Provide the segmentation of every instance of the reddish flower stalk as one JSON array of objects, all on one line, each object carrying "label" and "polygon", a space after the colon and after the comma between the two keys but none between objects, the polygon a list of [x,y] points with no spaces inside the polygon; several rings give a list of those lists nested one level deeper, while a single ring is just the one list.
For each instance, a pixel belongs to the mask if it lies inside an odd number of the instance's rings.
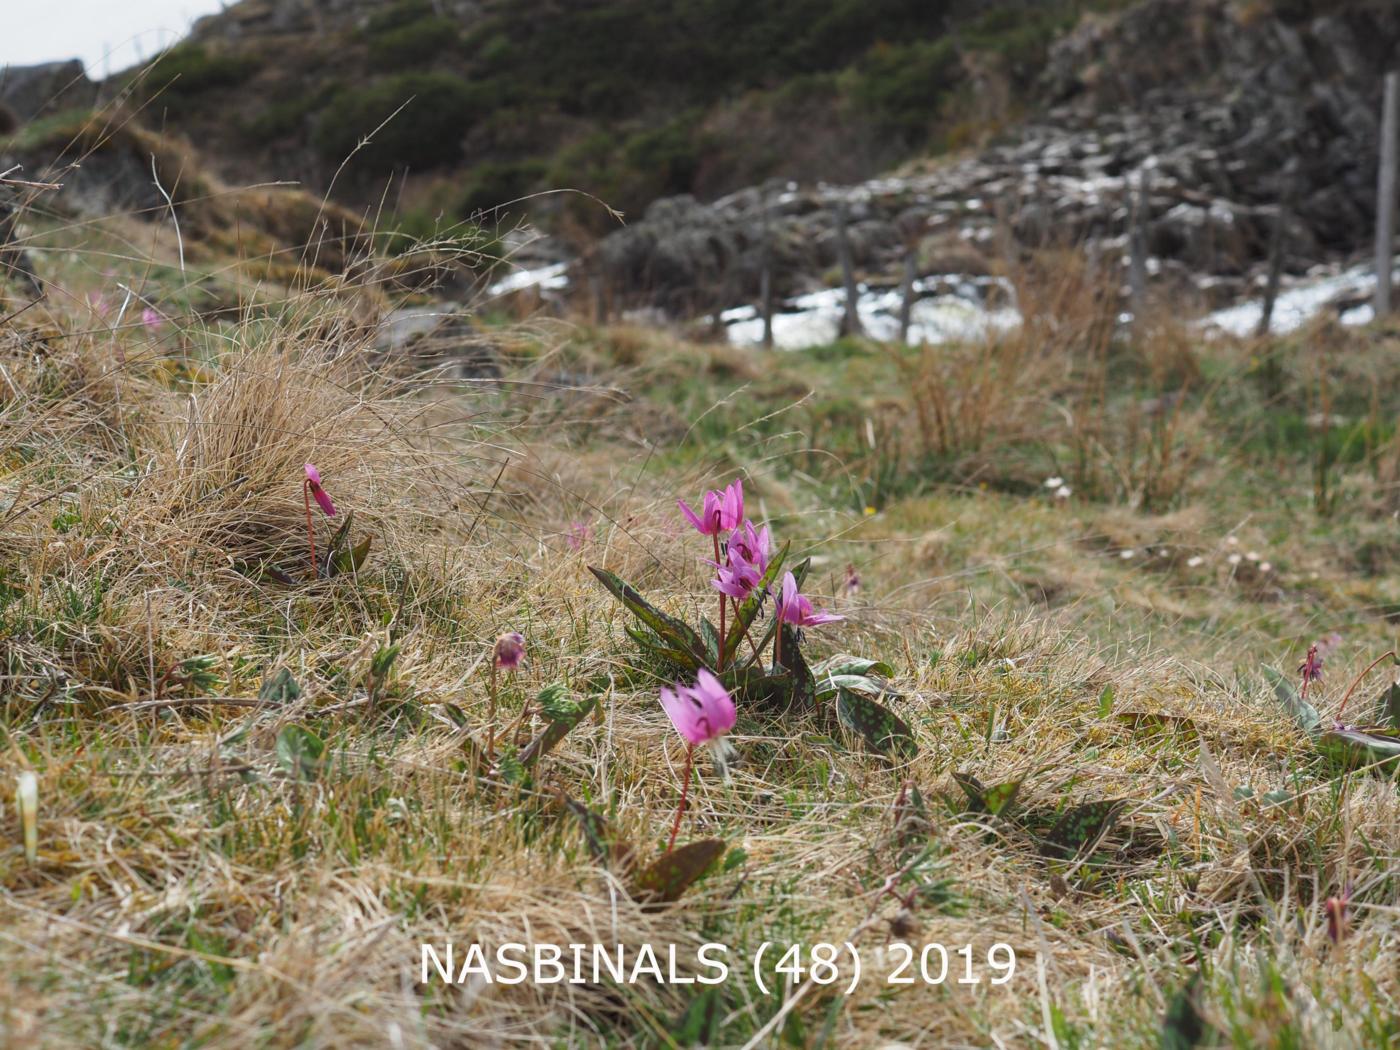
[{"label": "reddish flower stalk", "polygon": [[1395,659],[1396,655],[1395,651],[1391,650],[1383,654],[1370,664],[1351,684],[1343,698],[1335,720],[1340,724],[1347,703],[1358,685],[1372,670],[1387,658]]},{"label": "reddish flower stalk", "polygon": [[304,465],[305,476],[303,491],[312,576],[313,581],[319,576],[314,536],[314,530],[310,508],[311,499],[314,498],[325,515],[331,517],[337,513],[333,503],[322,487],[321,479],[317,468],[307,461]]},{"label": "reddish flower stalk", "polygon": [[1349,883],[1338,896],[1329,897],[1325,903],[1325,908],[1329,940],[1335,945],[1339,945],[1348,932],[1349,922],[1348,906],[1351,898],[1352,887]]},{"label": "reddish flower stalk", "polygon": [[736,707],[729,693],[710,670],[700,668],[695,686],[662,687],[659,699],[677,731],[687,743],[686,760],[682,791],[667,848],[668,853],[673,849],[687,801],[695,747],[703,743],[722,757],[727,744],[723,737],[733,728],[737,717]]},{"label": "reddish flower stalk", "polygon": [[687,802],[688,792],[693,766],[694,744],[687,744],[682,790],[666,850],[667,854],[673,850]]},{"label": "reddish flower stalk", "polygon": [[1298,670],[1302,677],[1300,697],[1306,700],[1309,686],[1314,681],[1322,681],[1323,677],[1322,668],[1324,660],[1317,644],[1313,644],[1309,648],[1303,662],[1299,665]]}]

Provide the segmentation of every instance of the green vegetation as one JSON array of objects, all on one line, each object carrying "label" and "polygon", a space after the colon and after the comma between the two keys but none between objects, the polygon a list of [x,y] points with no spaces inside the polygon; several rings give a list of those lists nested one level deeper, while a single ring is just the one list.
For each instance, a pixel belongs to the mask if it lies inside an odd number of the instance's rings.
[{"label": "green vegetation", "polygon": [[404,73],[360,87],[346,87],[336,92],[316,118],[312,145],[327,163],[345,161],[366,137],[369,141],[357,153],[358,162],[382,170],[429,168],[454,161],[461,156],[462,140],[485,96],[460,79],[447,73]]}]

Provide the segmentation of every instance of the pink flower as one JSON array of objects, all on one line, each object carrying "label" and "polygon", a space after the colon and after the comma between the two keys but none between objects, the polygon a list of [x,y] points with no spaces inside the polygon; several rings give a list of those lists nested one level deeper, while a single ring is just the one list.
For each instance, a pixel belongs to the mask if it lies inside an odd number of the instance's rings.
[{"label": "pink flower", "polygon": [[710,490],[704,494],[701,514],[697,514],[682,500],[677,499],[678,505],[683,514],[702,535],[716,536],[721,532],[730,531],[738,527],[743,517],[743,497],[741,480],[737,479],[721,492]]},{"label": "pink flower", "polygon": [[153,308],[148,306],[142,310],[141,320],[144,326],[151,331],[157,331],[163,326],[164,322],[162,316]]},{"label": "pink flower", "polygon": [[746,599],[759,584],[768,568],[771,546],[770,533],[767,525],[756,531],[751,521],[745,520],[742,529],[734,532],[727,545],[727,565],[716,565],[717,576],[711,585],[722,593],[740,600]]},{"label": "pink flower", "polygon": [[735,725],[737,713],[733,700],[716,676],[707,669],[700,668],[695,686],[683,686],[678,683],[674,689],[662,687],[660,691],[661,703],[679,734],[691,746],[705,744],[722,748],[722,739]]},{"label": "pink flower", "polygon": [[591,528],[586,521],[575,521],[570,523],[566,541],[571,550],[580,551],[591,539]]},{"label": "pink flower", "polygon": [[848,595],[853,595],[859,593],[861,586],[861,580],[853,564],[847,564],[845,572],[845,589]]},{"label": "pink flower", "polygon": [[304,464],[306,483],[319,506],[327,516],[333,516],[337,513],[333,503],[323,488],[321,478],[315,466],[309,462]]},{"label": "pink flower", "polygon": [[524,638],[519,632],[507,632],[499,636],[496,641],[493,652],[493,659],[496,666],[506,670],[516,670],[524,660]]},{"label": "pink flower", "polygon": [[809,599],[799,593],[795,579],[791,572],[786,572],[783,578],[781,593],[777,603],[777,616],[780,623],[784,623],[797,627],[812,627],[843,620],[843,616],[829,613],[824,610],[815,611]]}]

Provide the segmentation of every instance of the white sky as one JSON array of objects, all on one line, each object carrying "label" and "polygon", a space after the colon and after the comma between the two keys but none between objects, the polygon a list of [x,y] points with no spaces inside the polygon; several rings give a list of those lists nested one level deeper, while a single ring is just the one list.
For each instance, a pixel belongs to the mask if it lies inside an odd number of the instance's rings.
[{"label": "white sky", "polygon": [[215,0],[0,0],[0,66],[33,64],[76,57],[82,59],[90,76],[97,78],[133,66],[183,35],[195,19],[232,4]]}]

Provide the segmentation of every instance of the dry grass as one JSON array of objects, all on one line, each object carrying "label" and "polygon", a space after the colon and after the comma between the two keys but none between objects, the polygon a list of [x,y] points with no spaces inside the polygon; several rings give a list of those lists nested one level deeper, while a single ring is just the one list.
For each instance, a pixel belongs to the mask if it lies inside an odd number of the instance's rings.
[{"label": "dry grass", "polygon": [[[1070,431],[1032,427],[1023,402],[1079,397],[1051,380],[1085,344],[965,352],[948,378],[978,391],[984,478],[1015,453],[1010,474],[1034,485],[890,486],[875,515],[864,514],[868,414],[893,387],[854,379],[892,365],[875,354],[798,367],[671,343],[635,330],[548,333],[504,357],[500,381],[404,381],[369,369],[359,305],[325,292],[223,323],[188,317],[161,333],[103,325],[59,300],[8,321],[0,335],[0,782],[6,785],[0,857],[0,1033],[15,1046],[675,1046],[697,985],[420,985],[421,942],[728,944],[732,971],[714,1001],[712,1046],[1155,1046],[1166,1007],[1202,971],[1196,1004],[1220,1042],[1240,1047],[1393,1045],[1400,994],[1400,797],[1383,777],[1330,770],[1269,699],[1254,667],[1296,659],[1299,645],[1350,617],[1319,705],[1332,714],[1345,680],[1388,642],[1389,581],[1347,568],[1341,555],[1385,526],[1359,513],[1323,536],[1299,535],[1299,497],[1274,509],[1236,466],[1198,476],[1171,514],[1146,513],[1124,486],[1111,504],[1046,496],[1027,454],[1001,445],[1010,416],[1047,447],[1074,447]],[[742,711],[731,777],[700,769],[684,834],[722,837],[736,853],[673,908],[647,909],[590,850],[553,792],[586,800],[646,857],[659,853],[673,813],[683,753],[621,630],[625,615],[596,586],[585,565],[606,564],[682,615],[708,603],[701,553],[671,508],[738,470],[777,531],[814,558],[813,587],[849,619],[810,638],[812,653],[862,652],[891,661],[920,756],[892,770],[818,719]],[[762,942],[858,941],[868,961],[899,936],[916,943],[1011,945],[1020,965],[1008,986],[890,987],[870,973],[848,998],[825,986],[760,992],[746,963]],[[484,736],[488,647],[507,628],[526,634],[530,660],[501,697],[508,714],[550,681],[601,703],[519,790],[477,782],[467,741]],[[305,569],[301,463],[310,460],[374,548],[360,572],[312,581]],[[1119,798],[1125,806],[1100,845],[1072,858],[1047,856],[1033,836],[1067,806]],[[994,784],[1022,778],[1017,821],[967,812],[955,770]],[[24,768],[40,776],[39,857],[26,862],[7,788]],[[299,781],[277,749],[288,725],[312,730],[327,746],[319,777]],[[913,864],[895,810],[905,784],[919,785],[929,809]],[[1353,882],[1352,927],[1340,949],[1327,939],[1322,901]],[[285,667],[301,693],[258,700],[260,686]],[[369,674],[376,652],[401,647],[386,683]],[[839,594],[845,561],[860,564],[862,591]],[[285,566],[291,586],[255,577],[265,561]],[[1257,546],[1275,564],[1228,560]],[[912,908],[881,892],[893,875]],[[1109,405],[1100,432],[1129,424]],[[830,494],[859,488],[859,508]]]}]

